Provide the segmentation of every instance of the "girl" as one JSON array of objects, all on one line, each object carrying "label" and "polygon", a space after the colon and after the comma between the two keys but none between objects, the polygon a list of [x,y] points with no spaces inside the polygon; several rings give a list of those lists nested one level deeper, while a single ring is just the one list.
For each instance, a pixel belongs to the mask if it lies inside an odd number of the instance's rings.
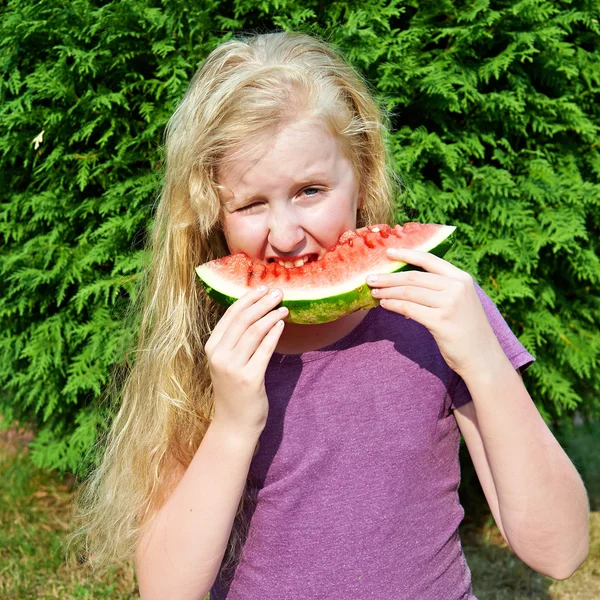
[{"label": "girl", "polygon": [[196,265],[228,253],[243,252],[260,262],[317,260],[347,229],[393,221],[393,188],[381,116],[363,81],[327,44],[303,35],[276,33],[226,43],[210,53],[168,125],[166,178],[153,235],[153,254],[136,361],[124,387],[121,408],[108,438],[106,453],[83,498],[92,558],[134,556],[143,599],[202,599],[210,590],[212,599],[474,599],[457,528],[464,514],[458,499],[460,434],[464,437],[496,523],[511,548],[532,568],[558,579],[569,577],[587,556],[588,503],[580,477],[536,411],[518,373],[534,360],[507,327],[496,308],[467,273],[432,255],[399,249],[389,255],[424,270],[388,275],[374,273],[366,280],[381,305],[322,325],[286,325],[280,290],[255,288],[224,312],[203,293],[193,270]]}]

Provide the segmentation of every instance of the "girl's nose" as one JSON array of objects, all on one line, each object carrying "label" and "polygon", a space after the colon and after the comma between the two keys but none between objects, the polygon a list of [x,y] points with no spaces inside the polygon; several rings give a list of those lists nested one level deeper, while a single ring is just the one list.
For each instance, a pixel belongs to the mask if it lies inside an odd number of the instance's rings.
[{"label": "girl's nose", "polygon": [[304,231],[297,219],[292,214],[285,210],[286,214],[272,215],[271,221],[269,225],[269,230],[268,241],[272,248],[282,253],[291,253],[304,241],[305,237]]}]

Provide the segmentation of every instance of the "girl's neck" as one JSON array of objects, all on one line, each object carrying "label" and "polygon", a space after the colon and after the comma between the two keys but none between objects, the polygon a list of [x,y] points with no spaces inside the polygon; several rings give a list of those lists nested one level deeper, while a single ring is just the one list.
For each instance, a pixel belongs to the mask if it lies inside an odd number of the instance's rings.
[{"label": "girl's neck", "polygon": [[358,326],[366,316],[369,311],[361,310],[332,322],[314,325],[303,325],[286,323],[284,330],[276,348],[276,353],[287,354],[299,354],[320,349],[330,345],[340,340]]}]

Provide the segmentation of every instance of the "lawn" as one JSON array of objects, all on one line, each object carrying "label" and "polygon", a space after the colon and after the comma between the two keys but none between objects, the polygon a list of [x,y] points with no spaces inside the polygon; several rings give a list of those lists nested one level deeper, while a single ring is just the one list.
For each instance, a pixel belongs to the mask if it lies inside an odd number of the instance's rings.
[{"label": "lawn", "polygon": [[[62,545],[68,529],[73,492],[71,482],[35,468],[30,462],[26,448],[26,439],[5,432],[0,435],[0,596],[3,600],[88,599],[139,599],[133,568],[129,565],[98,572],[92,576],[84,568],[65,565],[62,555]],[[564,436],[561,441],[586,481],[592,509],[591,522],[592,540],[589,558],[575,575],[566,581],[557,582],[536,573],[527,567],[507,548],[493,524],[476,525],[465,522],[461,530],[466,555],[473,574],[474,591],[480,600],[598,600],[600,596],[600,425],[585,428],[579,426],[572,435]]]}]

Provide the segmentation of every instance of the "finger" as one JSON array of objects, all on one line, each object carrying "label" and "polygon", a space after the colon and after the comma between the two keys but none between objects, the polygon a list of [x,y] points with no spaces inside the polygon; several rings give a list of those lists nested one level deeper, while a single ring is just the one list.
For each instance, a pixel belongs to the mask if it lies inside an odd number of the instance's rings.
[{"label": "finger", "polygon": [[277,346],[279,340],[284,329],[284,322],[280,318],[271,328],[262,340],[258,347],[248,362],[246,368],[250,369],[253,372],[265,373],[269,362]]},{"label": "finger", "polygon": [[435,308],[442,306],[444,300],[442,292],[414,286],[395,286],[397,287],[374,288],[371,293],[376,299],[404,300],[424,306]]},{"label": "finger", "polygon": [[256,351],[266,336],[278,320],[285,319],[290,311],[285,307],[280,307],[271,311],[251,325],[242,335],[239,341],[233,350],[236,362],[245,366]]},{"label": "finger", "polygon": [[417,250],[398,248],[388,248],[387,255],[394,260],[405,262],[412,265],[421,267],[426,271],[440,275],[458,278],[465,273],[447,261],[430,253]]},{"label": "finger", "polygon": [[232,321],[220,340],[219,347],[225,350],[233,350],[248,328],[279,304],[282,298],[281,290],[277,289],[273,289],[268,293],[235,315]]},{"label": "finger", "polygon": [[395,313],[402,315],[419,323],[431,330],[429,324],[433,323],[435,318],[436,309],[408,301],[404,300],[388,299],[384,299],[380,301],[380,306]]},{"label": "finger", "polygon": [[434,290],[441,291],[445,289],[447,285],[447,277],[436,274],[420,271],[414,271],[413,270],[394,273],[372,274],[367,277],[366,281],[369,286],[379,288],[395,286],[402,286],[406,285],[417,286]]},{"label": "finger", "polygon": [[211,335],[212,345],[216,346],[220,341],[222,337],[239,314],[241,312],[256,302],[261,298],[265,296],[268,290],[267,286],[259,286],[248,291],[232,304],[225,312],[214,328]]}]

